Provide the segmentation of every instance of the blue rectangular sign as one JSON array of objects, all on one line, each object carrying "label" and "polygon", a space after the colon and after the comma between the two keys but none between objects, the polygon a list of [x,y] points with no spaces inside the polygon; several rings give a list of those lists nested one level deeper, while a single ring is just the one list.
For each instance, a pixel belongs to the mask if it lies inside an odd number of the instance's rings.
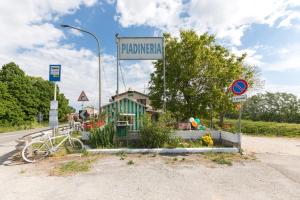
[{"label": "blue rectangular sign", "polygon": [[49,70],[49,81],[54,81],[52,82],[60,81],[61,79],[61,65],[57,64],[59,65],[50,65]]}]

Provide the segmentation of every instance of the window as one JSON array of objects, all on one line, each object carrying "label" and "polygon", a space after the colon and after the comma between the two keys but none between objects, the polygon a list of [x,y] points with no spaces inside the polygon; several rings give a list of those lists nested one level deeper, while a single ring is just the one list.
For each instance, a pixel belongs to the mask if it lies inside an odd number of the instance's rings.
[{"label": "window", "polygon": [[142,103],[140,104],[146,105],[146,99],[137,99],[137,102]]}]

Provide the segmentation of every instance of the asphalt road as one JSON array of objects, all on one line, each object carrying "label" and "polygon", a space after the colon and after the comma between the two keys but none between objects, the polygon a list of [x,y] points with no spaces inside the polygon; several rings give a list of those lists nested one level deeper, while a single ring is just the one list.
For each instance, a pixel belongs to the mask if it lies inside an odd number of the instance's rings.
[{"label": "asphalt road", "polygon": [[50,128],[48,127],[42,127],[44,128],[40,128],[25,130],[17,131],[5,133],[0,133],[0,145],[9,142],[15,141],[15,140],[24,136],[31,133],[47,130]]}]

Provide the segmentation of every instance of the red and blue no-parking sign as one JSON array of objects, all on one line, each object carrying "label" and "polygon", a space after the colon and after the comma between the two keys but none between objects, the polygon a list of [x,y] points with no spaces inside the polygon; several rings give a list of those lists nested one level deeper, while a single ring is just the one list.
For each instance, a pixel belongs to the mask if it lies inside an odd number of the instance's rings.
[{"label": "red and blue no-parking sign", "polygon": [[234,81],[234,82],[231,87],[232,92],[236,95],[241,95],[245,93],[248,87],[248,83],[244,80],[242,79],[241,79]]}]

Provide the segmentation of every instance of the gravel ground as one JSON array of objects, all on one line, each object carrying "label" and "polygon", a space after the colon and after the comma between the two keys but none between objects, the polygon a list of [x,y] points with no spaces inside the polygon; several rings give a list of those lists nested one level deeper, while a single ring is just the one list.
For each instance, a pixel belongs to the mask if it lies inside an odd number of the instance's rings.
[{"label": "gravel ground", "polygon": [[[98,158],[93,164],[92,168],[89,172],[65,176],[51,176],[51,170],[63,161],[57,159],[49,159],[37,164],[30,164],[11,166],[0,165],[0,179],[2,184],[0,188],[0,200],[48,200],[69,200],[86,199],[90,200],[107,199],[150,199],[168,199],[172,200],[181,199],[236,200],[244,199],[263,200],[273,199],[300,200],[300,166],[299,139],[270,138],[252,137],[247,136],[243,138],[244,147],[248,155],[255,151],[256,160],[235,159],[232,166],[220,165],[204,159],[204,155],[185,155],[177,156],[177,162],[172,156],[128,155],[123,161],[117,156],[107,156]],[[5,152],[3,148],[9,148],[2,145],[0,149],[0,153]],[[126,163],[130,160],[134,160],[133,166]],[[285,147],[279,151],[278,147]],[[185,160],[181,161],[184,156]]]},{"label": "gravel ground", "polygon": [[273,137],[256,137],[243,135],[242,140],[242,148],[249,152],[262,153],[269,153],[281,155],[291,155],[300,156],[300,138],[293,138]]}]

